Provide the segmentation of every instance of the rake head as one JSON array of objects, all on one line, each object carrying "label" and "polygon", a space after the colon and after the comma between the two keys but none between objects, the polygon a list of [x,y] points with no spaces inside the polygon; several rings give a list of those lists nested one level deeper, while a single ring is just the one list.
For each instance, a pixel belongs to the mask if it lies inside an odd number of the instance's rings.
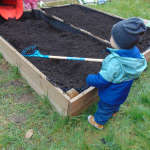
[{"label": "rake head", "polygon": [[36,45],[32,45],[34,46],[30,46],[23,50],[21,53],[24,57],[43,57],[43,54],[42,56],[38,50]]},{"label": "rake head", "polygon": [[37,46],[35,45],[31,46],[30,46],[24,49],[21,53],[23,56],[26,55],[30,55],[34,54],[37,49]]}]

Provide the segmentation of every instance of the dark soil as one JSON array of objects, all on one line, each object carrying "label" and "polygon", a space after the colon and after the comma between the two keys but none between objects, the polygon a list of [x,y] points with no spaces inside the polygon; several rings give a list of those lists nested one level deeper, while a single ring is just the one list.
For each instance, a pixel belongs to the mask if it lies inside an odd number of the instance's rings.
[{"label": "dark soil", "polygon": [[[11,20],[7,21],[0,25],[0,32],[1,36],[5,39],[12,45],[20,52],[29,46],[36,45],[41,54],[47,55],[70,56],[75,57],[94,58],[98,58],[103,59],[109,54],[106,52],[101,52],[107,48],[105,47],[110,47],[110,45],[102,43],[99,41],[87,36],[79,34],[67,33],[61,31],[52,27],[43,20],[38,20],[34,18],[28,19],[23,19],[19,21]],[[56,82],[56,85],[63,89],[65,91],[68,89],[73,88],[78,89],[78,88],[87,86],[86,81],[86,77],[90,74],[96,74],[100,71],[101,67],[101,63],[95,62],[74,61],[68,60],[61,60],[42,58],[26,58],[50,79]],[[104,39],[108,39],[108,34],[110,37],[110,32],[111,28],[116,21],[109,17],[102,23],[97,21],[94,26],[95,26],[94,30],[97,29],[97,33],[100,33],[100,35],[107,35]],[[87,25],[92,31],[93,25],[93,18],[89,17],[90,13],[92,15],[93,12],[88,13],[88,16],[78,10],[78,7],[72,7],[77,9],[75,14],[80,16],[82,13],[83,17],[79,19],[84,21],[92,19]],[[147,39],[149,42],[150,34],[148,30],[145,40],[138,46],[144,51],[147,47]],[[80,20],[72,16],[77,23]],[[65,8],[60,14],[64,14]],[[68,13],[72,14],[72,10]],[[66,16],[67,19],[70,18]]]},{"label": "dark soil", "polygon": [[77,5],[70,5],[72,6],[54,7],[53,7],[49,9],[42,9],[45,11],[46,15],[51,15],[58,16],[56,17],[63,19],[65,23],[74,25],[75,26],[83,29],[92,33],[93,34],[109,41],[111,33],[111,29],[113,25],[117,23],[121,19],[116,19],[105,15],[100,13],[90,11],[82,8]]},{"label": "dark soil", "polygon": [[[122,20],[121,19],[114,17],[95,11],[89,11],[89,9],[87,9],[80,7],[77,5],[71,5],[69,6],[55,7],[43,9],[47,15],[51,16],[53,15],[64,20],[65,23],[74,25],[75,26],[85,30],[92,33],[92,34],[101,38],[109,41],[111,34],[111,29],[115,23],[116,24],[118,21]],[[145,51],[146,48],[150,46],[150,30],[148,30],[142,41],[142,42],[137,45],[141,52]]]},{"label": "dark soil", "polygon": [[[106,49],[109,45],[104,44],[87,36],[78,34],[68,33],[63,32],[59,30],[55,29],[42,20],[28,19],[29,20],[20,21],[10,20],[0,25],[0,29],[2,37],[4,38],[20,52],[29,46],[34,45],[38,46],[38,50],[39,50],[41,54],[48,55],[68,56],[79,57],[101,58],[101,59],[105,58],[108,54],[107,52],[102,53],[102,50]],[[86,82],[86,78],[88,74],[94,73],[98,73],[101,67],[101,63],[95,62],[72,61],[70,60],[61,60],[42,58],[28,58],[29,61],[34,65],[48,77],[55,80],[57,85],[62,88],[75,88],[75,89],[80,87],[87,86]]]}]

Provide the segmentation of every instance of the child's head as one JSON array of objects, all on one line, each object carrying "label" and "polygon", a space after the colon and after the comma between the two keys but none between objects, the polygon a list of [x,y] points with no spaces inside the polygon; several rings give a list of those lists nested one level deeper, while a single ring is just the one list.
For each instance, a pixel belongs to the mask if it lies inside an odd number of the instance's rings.
[{"label": "child's head", "polygon": [[125,20],[123,20],[114,25],[111,31],[111,37],[110,42],[112,47],[116,49],[130,49],[132,48],[139,43],[142,39],[147,28],[145,24],[141,19],[136,17],[132,17],[132,18]]}]

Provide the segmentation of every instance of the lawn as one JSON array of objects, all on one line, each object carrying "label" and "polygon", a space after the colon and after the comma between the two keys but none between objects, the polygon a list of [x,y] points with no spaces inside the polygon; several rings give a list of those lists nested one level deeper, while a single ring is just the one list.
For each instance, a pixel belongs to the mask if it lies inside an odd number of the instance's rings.
[{"label": "lawn", "polygon": [[[44,150],[101,150],[105,149],[126,150],[145,150],[150,149],[150,62],[147,68],[134,82],[129,95],[125,103],[121,105],[120,112],[114,117],[110,119],[102,130],[98,130],[90,125],[87,120],[87,116],[95,113],[97,107],[96,103],[90,106],[78,116],[72,117],[68,116],[64,117],[58,114],[48,100],[47,97],[42,98],[34,92],[34,91],[21,76],[18,68],[9,64],[3,59],[2,55],[0,55],[0,125],[0,149],[5,150]],[[146,0],[112,0],[112,1],[102,5],[90,6],[91,7],[105,11],[125,18],[129,18],[134,16],[143,18],[150,19],[149,9],[150,1]],[[31,138],[25,138],[26,132],[31,129],[35,130]],[[62,1],[60,5],[68,3],[72,3],[75,1]],[[59,2],[49,3],[50,6],[60,4]]]}]

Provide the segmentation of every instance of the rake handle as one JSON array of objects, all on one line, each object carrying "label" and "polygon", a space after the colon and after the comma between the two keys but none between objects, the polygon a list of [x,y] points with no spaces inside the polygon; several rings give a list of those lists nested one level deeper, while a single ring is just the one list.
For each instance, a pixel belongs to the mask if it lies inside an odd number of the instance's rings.
[{"label": "rake handle", "polygon": [[99,62],[103,62],[103,59],[88,58],[76,57],[61,56],[46,55],[42,55],[38,50],[35,50],[33,54],[26,54],[27,51],[30,50],[30,46],[29,48],[22,51],[21,54],[25,57],[40,57],[45,58],[60,59],[71,60],[86,61]]},{"label": "rake handle", "polygon": [[103,62],[103,59],[87,58],[76,57],[72,57],[60,56],[53,56],[49,55],[49,58],[56,59],[60,59],[73,60],[86,61],[99,62]]}]

